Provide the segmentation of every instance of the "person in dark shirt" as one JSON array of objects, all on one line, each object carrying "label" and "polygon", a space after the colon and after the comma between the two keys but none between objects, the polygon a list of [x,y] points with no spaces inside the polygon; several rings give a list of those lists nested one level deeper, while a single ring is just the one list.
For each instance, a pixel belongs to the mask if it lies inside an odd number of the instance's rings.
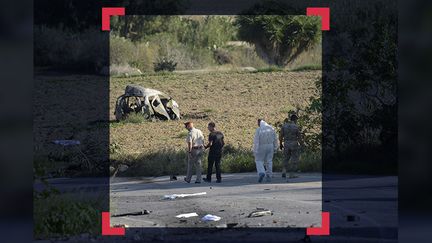
[{"label": "person in dark shirt", "polygon": [[215,166],[217,183],[221,183],[221,167],[220,169],[221,163],[222,149],[224,145],[224,136],[222,132],[216,130],[216,126],[214,122],[210,122],[208,125],[208,129],[210,132],[209,136],[208,143],[205,147],[205,149],[210,148],[208,156],[208,164],[207,177],[203,179],[206,182],[211,182],[212,171],[213,169],[213,163]]}]

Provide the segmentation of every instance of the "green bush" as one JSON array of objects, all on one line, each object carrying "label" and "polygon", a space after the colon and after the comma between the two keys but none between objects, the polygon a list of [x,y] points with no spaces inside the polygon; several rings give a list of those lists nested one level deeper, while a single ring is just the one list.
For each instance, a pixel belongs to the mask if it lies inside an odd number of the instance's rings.
[{"label": "green bush", "polygon": [[216,62],[220,65],[232,63],[232,58],[229,52],[226,50],[218,48],[219,49],[214,50],[214,57]]},{"label": "green bush", "polygon": [[243,150],[239,150],[235,153],[225,153],[225,155],[224,155],[221,163],[222,171],[226,173],[231,173],[248,172],[255,171],[256,169],[254,158],[252,152]]},{"label": "green bush", "polygon": [[284,67],[291,62],[302,53],[307,50],[320,40],[321,34],[319,18],[306,16],[276,15],[239,15],[236,22],[239,27],[239,35],[240,39],[254,44],[260,54],[269,64]]},{"label": "green bush", "polygon": [[184,70],[197,69],[207,67],[215,64],[212,51],[210,49],[204,48],[195,44],[180,42],[173,33],[159,33],[149,37],[146,39],[156,54],[155,62],[163,58],[167,58],[177,63],[176,70]]},{"label": "green bush", "polygon": [[127,39],[112,34],[110,37],[110,61],[111,67],[116,66],[124,67],[129,65],[130,67],[137,68],[141,71],[153,71],[153,63],[156,59],[157,54],[158,46],[154,45],[150,45],[150,43],[146,42],[139,42],[135,43]]},{"label": "green bush", "polygon": [[138,42],[136,43],[135,44],[135,50],[134,54],[129,62],[131,66],[137,68],[142,71],[152,71],[154,67],[153,64],[156,59],[158,55],[157,53],[158,47],[156,44],[147,42]]},{"label": "green bush", "polygon": [[122,65],[129,64],[131,58],[134,54],[136,49],[134,44],[129,40],[124,38],[111,35],[110,38],[110,64]]},{"label": "green bush", "polygon": [[105,38],[103,34],[97,29],[88,29],[82,32],[77,33],[69,32],[71,31],[41,26],[35,26],[34,31],[34,37],[35,43],[34,47],[35,55],[35,66],[53,66],[68,69],[77,69],[91,71],[97,71],[109,65],[109,60]]},{"label": "green bush", "polygon": [[177,65],[177,61],[176,63],[173,59],[170,59],[166,57],[163,57],[159,59],[154,63],[154,71],[157,72],[167,71],[171,72],[175,70]]},{"label": "green bush", "polygon": [[258,55],[254,47],[248,46],[239,46],[237,47],[228,47],[227,49],[230,54],[232,58],[232,65],[236,66],[245,67],[263,68],[269,65],[260,57]]},{"label": "green bush", "polygon": [[167,58],[177,63],[175,70],[184,70],[205,68],[217,64],[214,55],[213,50],[220,46],[224,45],[227,41],[235,39],[236,33],[236,28],[232,23],[231,17],[211,16],[199,19],[193,18],[187,18],[176,16],[129,16],[127,20],[130,26],[129,33],[125,34],[122,30],[124,20],[115,20],[120,22],[113,23],[113,31],[111,37],[112,56],[111,63],[121,65],[126,61],[131,67],[136,67],[143,71],[154,70],[153,63],[158,62],[163,58]]}]

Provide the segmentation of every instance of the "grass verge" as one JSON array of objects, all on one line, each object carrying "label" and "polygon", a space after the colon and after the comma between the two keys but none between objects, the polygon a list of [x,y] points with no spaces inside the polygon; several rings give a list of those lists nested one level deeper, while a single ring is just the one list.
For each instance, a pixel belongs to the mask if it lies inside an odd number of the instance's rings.
[{"label": "grass verge", "polygon": [[258,70],[253,73],[260,73],[275,72],[280,72],[284,71],[284,69],[280,67],[272,66],[270,66],[268,67],[256,69]]},{"label": "grass verge", "polygon": [[298,67],[297,67],[293,69],[290,70],[294,72],[307,71],[318,70],[322,70],[322,66],[320,65],[303,65]]},{"label": "grass verge", "polygon": [[35,197],[34,202],[34,235],[35,239],[42,239],[63,237],[87,233],[94,235],[100,234],[101,224],[101,218],[100,213],[102,210],[102,199],[94,199],[78,200],[66,195],[51,194],[41,198]]},{"label": "grass verge", "polygon": [[[122,174],[118,174],[121,176],[159,176],[175,174],[186,174],[187,158],[186,152],[181,150],[171,150],[167,149],[165,150],[157,151],[152,153],[133,155],[114,154],[112,157],[112,162],[116,164],[123,163],[128,164],[131,168]],[[240,149],[228,146],[224,150],[222,160],[222,171],[225,173],[231,173],[252,172],[256,171],[253,153],[251,151],[244,149]],[[303,152],[299,162],[299,169],[303,172],[321,172],[321,153],[315,152]],[[282,171],[283,161],[283,155],[281,151],[274,155],[273,164],[273,171],[275,172]],[[207,154],[205,154],[203,158],[203,171],[207,171]]]}]

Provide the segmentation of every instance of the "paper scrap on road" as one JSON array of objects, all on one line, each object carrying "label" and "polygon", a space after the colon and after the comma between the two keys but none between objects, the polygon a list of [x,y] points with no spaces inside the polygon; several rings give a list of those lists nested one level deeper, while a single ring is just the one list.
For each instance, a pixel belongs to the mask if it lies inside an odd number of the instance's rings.
[{"label": "paper scrap on road", "polygon": [[260,217],[264,216],[273,215],[272,211],[268,210],[265,210],[261,211],[255,211],[249,214],[248,218],[249,216],[249,218],[254,217]]},{"label": "paper scrap on road", "polygon": [[198,214],[194,212],[195,213],[192,213],[180,214],[175,217],[179,218],[186,218],[198,216]]},{"label": "paper scrap on road", "polygon": [[173,200],[177,198],[181,198],[195,196],[206,195],[206,192],[200,192],[200,193],[184,194],[177,194],[165,195],[163,199],[168,199]]},{"label": "paper scrap on road", "polygon": [[214,215],[208,214],[204,216],[201,220],[206,222],[209,221],[218,221],[222,218],[221,217]]}]

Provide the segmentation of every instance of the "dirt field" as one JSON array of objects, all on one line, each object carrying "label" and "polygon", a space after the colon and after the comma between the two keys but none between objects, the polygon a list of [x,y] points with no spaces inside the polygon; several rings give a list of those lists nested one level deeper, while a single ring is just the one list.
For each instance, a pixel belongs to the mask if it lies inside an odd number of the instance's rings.
[{"label": "dirt field", "polygon": [[314,83],[317,79],[321,78],[321,71],[308,71],[306,72],[264,72],[252,73],[228,72],[216,73],[151,75],[131,78],[111,78],[110,87],[110,109],[111,119],[114,119],[114,110],[116,98],[121,95],[128,84],[136,84],[148,88],[157,89],[170,95],[178,102],[183,118],[179,121],[132,123],[111,124],[110,133],[110,142],[118,145],[121,154],[135,154],[164,149],[183,149],[186,131],[183,126],[183,122],[190,120],[194,122],[196,127],[207,134],[207,123],[211,121],[216,122],[218,128],[225,133],[226,143],[239,148],[250,148],[256,126],[256,119],[262,118],[271,124],[281,121],[286,117],[289,109],[296,106],[305,107],[310,97],[317,94]]}]

